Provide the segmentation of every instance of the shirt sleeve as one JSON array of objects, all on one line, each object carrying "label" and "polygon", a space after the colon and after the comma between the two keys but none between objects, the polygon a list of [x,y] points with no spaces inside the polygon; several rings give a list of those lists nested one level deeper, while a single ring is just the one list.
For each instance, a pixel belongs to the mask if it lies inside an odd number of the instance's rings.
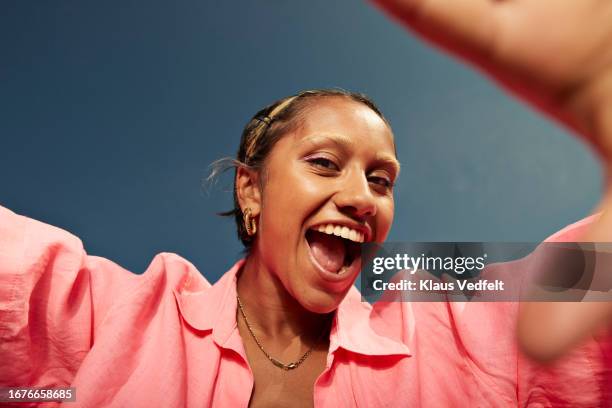
[{"label": "shirt sleeve", "polygon": [[[516,323],[520,304],[516,302],[450,302],[442,299],[438,302],[380,302],[374,305],[372,324],[379,324],[379,320],[387,321],[386,332],[407,345],[411,350],[418,366],[422,368],[414,381],[425,382],[420,387],[422,393],[435,393],[452,397],[466,406],[575,407],[609,406],[612,380],[612,337],[605,334],[585,342],[561,359],[547,365],[539,364],[527,358],[520,352],[516,338]],[[567,227],[550,237],[547,241],[562,242],[579,241],[580,237],[597,216],[592,216]],[[518,263],[497,264],[497,268],[512,268],[519,267]],[[442,383],[434,378],[446,378]]]},{"label": "shirt sleeve", "polygon": [[[519,402],[524,406],[555,406],[563,403],[567,406],[583,407],[598,406],[610,406],[612,398],[612,336],[609,329],[604,329],[599,333],[586,339],[564,355],[550,364],[538,364],[519,352],[517,364]],[[593,214],[569,225],[548,237],[545,241],[551,243],[574,242],[581,242],[591,225],[598,220],[601,214]]]},{"label": "shirt sleeve", "polygon": [[79,239],[66,231],[16,214],[0,206],[0,386],[24,386],[57,387],[69,385],[83,360],[93,345],[96,325],[102,320],[112,301],[121,291],[128,290],[135,275],[102,258],[87,256]]}]

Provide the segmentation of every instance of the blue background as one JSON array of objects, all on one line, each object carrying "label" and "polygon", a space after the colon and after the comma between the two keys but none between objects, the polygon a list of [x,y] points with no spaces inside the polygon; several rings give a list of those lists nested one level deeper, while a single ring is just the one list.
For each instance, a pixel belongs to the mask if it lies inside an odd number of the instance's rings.
[{"label": "blue background", "polygon": [[235,153],[242,127],[254,112],[275,99],[311,87],[340,87],[369,94],[380,106],[394,127],[402,172],[396,191],[396,219],[389,239],[395,241],[536,241],[589,213],[600,195],[601,173],[589,151],[574,138],[505,95],[479,75],[422,44],[365,2],[314,0],[306,2],[274,0],[232,1],[119,1],[98,2],[80,1],[3,1],[0,10],[0,203],[15,211],[61,227],[79,236],[90,254],[104,256],[139,274],[158,251],[176,252],[190,260],[213,282],[241,255],[232,219],[216,217],[215,212],[231,208],[231,175],[226,175],[215,188],[203,189],[201,183],[212,160]]}]

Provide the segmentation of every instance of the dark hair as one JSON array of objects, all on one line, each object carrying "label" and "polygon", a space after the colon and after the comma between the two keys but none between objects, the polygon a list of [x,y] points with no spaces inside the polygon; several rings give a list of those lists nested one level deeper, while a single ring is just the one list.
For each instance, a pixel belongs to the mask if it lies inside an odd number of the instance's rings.
[{"label": "dark hair", "polygon": [[[364,104],[372,110],[388,125],[387,121],[377,106],[365,95],[338,89],[316,89],[301,92],[295,95],[278,100],[257,112],[246,125],[243,131],[236,159],[224,158],[216,161],[211,165],[212,170],[206,181],[212,181],[222,172],[230,168],[244,167],[259,171],[263,169],[265,160],[278,140],[280,140],[284,135],[300,126],[305,112],[310,103],[316,98],[337,97],[346,98]],[[247,234],[243,219],[243,214],[240,208],[234,180],[233,196],[234,200],[234,209],[218,214],[224,216],[235,216],[238,236],[247,250],[252,244],[252,237]]]}]

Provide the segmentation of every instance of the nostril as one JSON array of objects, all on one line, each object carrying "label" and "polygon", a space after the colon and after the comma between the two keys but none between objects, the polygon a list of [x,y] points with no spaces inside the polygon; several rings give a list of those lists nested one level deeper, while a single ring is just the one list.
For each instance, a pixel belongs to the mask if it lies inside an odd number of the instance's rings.
[{"label": "nostril", "polygon": [[360,209],[356,207],[348,207],[342,210],[343,213],[348,216],[356,222],[361,225],[365,225],[368,219],[376,214],[376,210],[368,210]]}]

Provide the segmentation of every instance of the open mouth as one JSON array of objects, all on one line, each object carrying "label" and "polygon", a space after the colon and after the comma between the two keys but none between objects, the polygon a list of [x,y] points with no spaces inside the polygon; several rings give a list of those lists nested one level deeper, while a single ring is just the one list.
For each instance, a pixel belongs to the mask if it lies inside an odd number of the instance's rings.
[{"label": "open mouth", "polygon": [[361,245],[364,240],[364,234],[346,227],[338,226],[328,224],[319,226],[309,229],[306,233],[306,239],[310,248],[311,255],[317,264],[324,270],[329,273],[339,275],[349,272],[354,273],[356,268],[360,268]]}]

